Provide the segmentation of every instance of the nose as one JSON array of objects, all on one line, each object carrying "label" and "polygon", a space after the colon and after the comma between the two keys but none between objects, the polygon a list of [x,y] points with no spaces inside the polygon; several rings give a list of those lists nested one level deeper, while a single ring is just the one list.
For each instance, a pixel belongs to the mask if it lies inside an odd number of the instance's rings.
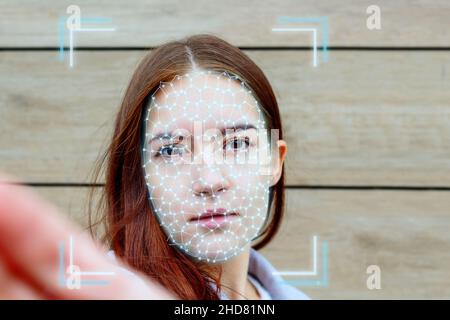
[{"label": "nose", "polygon": [[225,177],[218,166],[199,166],[195,169],[197,172],[196,179],[194,180],[192,188],[195,195],[200,197],[209,198],[214,198],[220,194],[227,191],[231,187],[229,179]]}]

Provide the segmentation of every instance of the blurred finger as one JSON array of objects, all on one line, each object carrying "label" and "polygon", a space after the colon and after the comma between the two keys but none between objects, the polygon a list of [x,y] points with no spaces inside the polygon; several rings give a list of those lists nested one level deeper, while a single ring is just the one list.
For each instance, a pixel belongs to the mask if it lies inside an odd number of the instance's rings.
[{"label": "blurred finger", "polygon": [[[70,236],[80,234],[79,228],[71,224],[60,215],[57,209],[40,198],[27,187],[0,182],[0,256],[9,261],[15,269],[28,276],[48,295],[60,296],[64,298],[87,299],[101,297],[105,299],[120,298],[118,299],[143,298],[165,299],[173,298],[167,291],[149,280],[135,281],[121,275],[121,270],[107,259],[87,236],[77,237],[76,248],[73,253],[73,260],[82,271],[91,271],[112,272],[117,276],[109,276],[107,285],[83,286],[77,290],[70,290],[60,281],[61,269],[59,248],[62,241],[67,241]],[[65,265],[68,266],[68,258],[64,256]]]},{"label": "blurred finger", "polygon": [[4,261],[0,258],[0,300],[15,300],[19,299],[26,300],[32,300],[41,299],[44,297],[36,291],[36,290],[25,283],[19,278],[11,272]]}]

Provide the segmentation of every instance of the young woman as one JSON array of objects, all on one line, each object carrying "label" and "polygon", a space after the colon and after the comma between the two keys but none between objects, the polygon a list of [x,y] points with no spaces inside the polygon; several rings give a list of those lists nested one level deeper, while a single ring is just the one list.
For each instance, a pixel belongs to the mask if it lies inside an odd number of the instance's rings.
[{"label": "young woman", "polygon": [[[149,53],[138,66],[129,84],[116,119],[112,141],[97,170],[97,176],[105,168],[105,186],[100,209],[105,228],[105,240],[112,250],[107,255],[120,266],[109,266],[117,271],[117,278],[126,278],[118,285],[126,287],[122,293],[133,291],[132,297],[155,298],[172,296],[184,299],[308,299],[301,291],[283,283],[273,267],[257,250],[268,244],[277,232],[283,216],[284,186],[284,174],[283,165],[287,149],[283,136],[278,105],[269,82],[258,66],[239,49],[216,37],[208,35],[198,35],[162,45]],[[80,269],[92,269],[109,264],[92,249],[87,249],[95,258],[79,258],[85,264]],[[104,289],[83,289],[74,295],[100,297],[112,294]],[[0,195],[13,191],[2,186]],[[61,288],[51,293],[67,295]],[[81,245],[91,246],[85,238]]]}]

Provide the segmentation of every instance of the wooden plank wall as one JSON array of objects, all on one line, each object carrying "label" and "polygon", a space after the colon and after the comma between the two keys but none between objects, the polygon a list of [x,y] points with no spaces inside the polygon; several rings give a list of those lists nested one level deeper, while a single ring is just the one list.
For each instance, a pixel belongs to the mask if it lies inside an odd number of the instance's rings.
[{"label": "wooden plank wall", "polygon": [[[75,68],[69,70],[67,61],[58,61],[58,21],[71,1],[28,1],[24,4],[13,0],[0,2],[0,170],[14,175],[61,208],[80,224],[86,225],[86,195],[90,187],[88,176],[96,158],[105,146],[119,102],[134,67],[147,50],[163,42],[192,34],[206,32],[218,35],[243,49],[264,71],[273,85],[281,108],[289,151],[287,162],[287,208],[286,219],[277,238],[263,252],[278,269],[309,269],[311,265],[311,236],[316,235],[329,243],[329,284],[325,287],[300,287],[313,298],[450,298],[450,38],[448,18],[450,3],[444,0],[412,1],[378,0],[382,15],[382,30],[370,31],[366,28],[366,8],[374,1],[229,1],[95,1],[77,1],[84,17],[111,17],[116,32],[84,34],[76,39]],[[280,16],[327,17],[329,21],[329,62],[320,61],[317,69],[311,66],[310,38],[298,35],[276,34],[271,31]],[[368,290],[366,286],[366,266],[378,264],[382,272],[382,290]]]}]

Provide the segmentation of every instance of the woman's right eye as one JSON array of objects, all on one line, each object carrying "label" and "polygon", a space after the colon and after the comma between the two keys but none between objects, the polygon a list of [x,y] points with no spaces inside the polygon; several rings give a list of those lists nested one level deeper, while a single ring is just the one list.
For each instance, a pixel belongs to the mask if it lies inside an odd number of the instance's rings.
[{"label": "woman's right eye", "polygon": [[183,145],[175,144],[171,144],[173,145],[169,145],[163,146],[157,151],[156,156],[163,156],[164,158],[168,158],[176,156],[180,156],[183,152],[185,148]]}]

